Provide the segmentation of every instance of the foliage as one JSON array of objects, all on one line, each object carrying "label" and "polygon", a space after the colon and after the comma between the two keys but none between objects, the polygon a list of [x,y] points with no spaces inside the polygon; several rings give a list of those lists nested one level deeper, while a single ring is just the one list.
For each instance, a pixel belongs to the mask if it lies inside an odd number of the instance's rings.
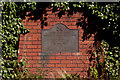
[{"label": "foliage", "polygon": [[118,75],[119,71],[118,73],[119,65],[119,61],[118,60],[119,56],[118,58],[120,51],[119,53],[118,49],[115,49],[115,48],[111,50],[109,50],[109,44],[107,42],[103,41],[102,40],[101,45],[97,46],[99,47],[97,48],[93,51],[93,54],[92,59],[96,61],[93,63],[97,65],[95,65],[91,67],[90,66],[91,73],[94,78],[105,78],[106,80],[113,79],[119,79],[119,73]]},{"label": "foliage", "polygon": [[81,79],[80,74],[74,73],[76,74],[69,74],[65,71],[61,73],[59,73],[61,77],[61,78],[56,79],[58,80],[80,80]]},{"label": "foliage", "polygon": [[[103,71],[105,71],[105,74],[102,75],[106,76],[104,75],[110,75],[115,78],[118,77],[118,71],[117,71],[119,68],[120,63],[119,65],[120,58],[119,60],[120,53],[119,49],[120,45],[120,40],[119,42],[120,36],[120,14],[120,7],[119,2],[113,3],[104,3],[90,2],[92,3],[86,2],[80,2],[76,3],[76,2],[71,3],[67,2],[59,2],[55,3],[52,3],[51,6],[58,8],[63,11],[68,10],[66,11],[72,10],[75,8],[84,10],[84,12],[87,11],[93,15],[99,18],[101,18],[101,21],[104,23],[101,23],[102,27],[99,27],[102,33],[99,35],[103,35],[101,37],[101,47],[97,47],[97,48],[94,53],[96,57],[95,58],[99,66],[102,66],[103,64]],[[39,5],[39,3],[31,2],[23,2],[19,3],[15,2],[3,2],[2,5],[2,34],[1,34],[3,38],[2,39],[2,56],[3,60],[2,65],[2,71],[3,79],[8,79],[13,78],[18,79],[21,75],[21,70],[19,69],[24,69],[23,64],[25,64],[25,62],[23,61],[19,62],[17,59],[17,54],[19,53],[18,48],[19,42],[19,38],[20,34],[24,34],[24,36],[29,30],[23,27],[22,17],[25,14],[20,12],[26,12],[30,10],[34,10],[38,7],[35,5]],[[92,72],[91,73],[97,76],[92,76],[96,78],[99,77],[100,77],[99,72],[98,73],[96,66],[95,68],[91,68]],[[101,55],[105,58],[103,58],[104,61],[100,63],[100,55]],[[102,42],[102,40],[105,40],[105,42]],[[97,54],[99,53],[97,52],[101,52],[101,54]],[[107,46],[107,50],[106,48]]]},{"label": "foliage", "polygon": [[[17,54],[19,53],[18,48],[19,42],[19,38],[20,34],[25,34],[30,31],[29,30],[23,27],[23,23],[21,18],[20,18],[22,10],[27,9],[25,8],[29,7],[33,9],[34,9],[34,3],[23,3],[7,2],[3,2],[2,5],[2,53],[3,63],[1,69],[2,67],[2,75],[3,79],[11,79],[9,78],[19,79],[24,68],[23,66],[25,63],[25,61],[23,61],[19,62],[17,59]],[[30,5],[33,4],[32,6]]]},{"label": "foliage", "polygon": [[31,79],[35,80],[38,79],[42,79],[43,77],[43,73],[45,77],[46,75],[47,77],[48,71],[48,70],[43,71],[42,68],[39,68],[38,71],[40,73],[34,73],[36,74],[29,72],[31,71],[26,71],[27,76],[26,74],[23,79],[23,80],[26,79]]},{"label": "foliage", "polygon": [[[113,78],[118,78],[118,72],[120,64],[120,58],[119,60],[120,52],[120,48],[119,50],[120,44],[120,30],[119,32],[120,28],[120,2],[107,3],[99,2],[100,3],[96,2],[79,2],[75,3],[63,2],[57,2],[50,5],[61,9],[62,10],[66,10],[68,11],[75,8],[80,9],[87,13],[87,11],[89,12],[88,15],[92,14],[92,15],[97,17],[101,19],[100,20],[99,24],[103,25],[99,27],[98,28],[99,31],[100,29],[101,33],[99,33],[100,37],[99,39],[102,40],[99,42],[101,42],[100,46],[95,48],[94,53],[95,59],[97,63],[96,64],[97,66],[95,67],[90,67],[91,71],[91,75],[92,74],[94,78],[103,77],[104,74],[104,78],[106,76],[111,76]],[[103,71],[106,71],[103,74],[99,73],[97,67],[100,66],[102,66]],[[101,62],[100,61],[101,59],[100,56],[103,56],[103,60],[105,61]],[[102,41],[103,39],[104,41],[104,42]],[[100,53],[102,54],[99,54]]]}]

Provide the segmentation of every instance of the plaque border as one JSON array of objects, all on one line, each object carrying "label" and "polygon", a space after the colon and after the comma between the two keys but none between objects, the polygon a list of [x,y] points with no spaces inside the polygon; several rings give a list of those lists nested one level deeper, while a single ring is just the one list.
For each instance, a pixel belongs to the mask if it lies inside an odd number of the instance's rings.
[{"label": "plaque border", "polygon": [[[45,53],[46,52],[42,52],[42,31],[46,31],[50,30],[55,27],[55,26],[60,24],[66,27],[67,29],[72,30],[78,30],[78,53],[79,51],[79,29],[70,29],[65,25],[62,23],[59,23],[55,24],[52,28],[48,29],[41,29],[41,53]],[[64,52],[65,53],[75,53],[73,52]],[[63,53],[63,52],[62,52],[62,53]]]}]

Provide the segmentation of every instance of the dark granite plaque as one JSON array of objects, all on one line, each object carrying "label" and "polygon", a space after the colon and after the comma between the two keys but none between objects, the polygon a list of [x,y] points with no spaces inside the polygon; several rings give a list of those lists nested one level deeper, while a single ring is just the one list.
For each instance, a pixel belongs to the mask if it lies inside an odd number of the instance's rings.
[{"label": "dark granite plaque", "polygon": [[55,25],[50,29],[46,29],[48,30],[44,29],[42,31],[42,53],[53,53],[68,52],[78,52],[79,50],[79,33],[78,29],[70,29],[66,26],[63,24],[59,23]]}]

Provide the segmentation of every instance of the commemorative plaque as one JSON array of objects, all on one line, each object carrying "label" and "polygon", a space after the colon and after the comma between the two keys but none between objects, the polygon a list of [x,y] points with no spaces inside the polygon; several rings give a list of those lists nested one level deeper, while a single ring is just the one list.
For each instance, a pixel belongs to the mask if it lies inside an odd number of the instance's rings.
[{"label": "commemorative plaque", "polygon": [[42,35],[41,33],[42,37],[42,45],[41,43],[42,47],[42,53],[55,53],[70,52],[78,52],[79,50],[79,33],[78,29],[69,29],[68,27],[61,23],[59,23],[55,25],[50,29],[42,29]]}]

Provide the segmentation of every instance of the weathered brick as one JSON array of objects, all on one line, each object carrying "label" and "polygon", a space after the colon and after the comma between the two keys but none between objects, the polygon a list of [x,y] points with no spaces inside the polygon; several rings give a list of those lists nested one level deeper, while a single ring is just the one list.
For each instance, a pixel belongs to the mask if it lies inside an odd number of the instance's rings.
[{"label": "weathered brick", "polygon": [[33,56],[33,60],[37,59],[38,60],[42,59],[39,57],[41,56]]},{"label": "weathered brick", "polygon": [[56,67],[66,67],[66,64],[56,64]]},{"label": "weathered brick", "polygon": [[30,71],[37,71],[37,68],[29,68]]},{"label": "weathered brick", "polygon": [[41,67],[41,64],[40,64],[36,63],[38,64],[33,64],[33,67],[37,67],[35,68]]},{"label": "weathered brick", "polygon": [[78,59],[78,57],[76,56],[67,56],[67,59]]},{"label": "weathered brick", "polygon": [[37,33],[37,30],[30,30],[29,34],[30,33]]},{"label": "weathered brick", "polygon": [[41,43],[41,41],[33,41],[32,44],[35,45],[35,44],[40,45]]},{"label": "weathered brick", "polygon": [[33,48],[33,49],[38,47],[36,46],[38,45],[27,45],[27,48]]},{"label": "weathered brick", "polygon": [[25,56],[25,58],[31,60],[32,58],[32,56]]},{"label": "weathered brick", "polygon": [[60,60],[49,60],[49,63],[60,63]]},{"label": "weathered brick", "polygon": [[75,72],[82,71],[82,68],[72,68],[72,71],[77,71]]},{"label": "weathered brick", "polygon": [[56,56],[56,59],[66,59],[66,56]]},{"label": "weathered brick", "polygon": [[25,55],[32,56],[37,56],[39,54],[37,53],[28,53]]},{"label": "weathered brick", "polygon": [[64,63],[62,64],[67,63],[72,63],[72,60],[61,60],[60,64],[61,62],[61,64]]},{"label": "weathered brick", "polygon": [[[87,75],[86,72],[88,71],[90,62],[89,63],[90,54],[87,53],[87,51],[91,49],[91,50],[93,49],[89,47],[92,46],[94,42],[94,34],[92,34],[90,38],[84,41],[83,40],[83,36],[84,30],[81,26],[77,27],[76,23],[80,21],[77,20],[80,19],[82,17],[82,13],[73,13],[73,15],[71,15],[67,16],[68,13],[66,11],[64,16],[63,14],[61,18],[58,17],[59,10],[54,13],[52,13],[51,8],[49,9],[47,9],[47,16],[44,15],[46,14],[43,14],[43,19],[44,21],[45,17],[48,19],[44,22],[48,24],[47,25],[43,25],[43,29],[51,29],[54,25],[58,23],[62,23],[68,27],[70,29],[78,29],[79,31],[79,52],[77,53],[59,53],[49,54],[41,53],[41,29],[42,31],[41,27],[42,27],[40,19],[36,21],[34,20],[30,20],[28,21],[29,16],[25,16],[25,19],[23,20],[26,28],[30,29],[30,32],[28,34],[24,35],[21,34],[20,36],[19,43],[19,47],[20,53],[18,57],[18,59],[21,59],[23,55],[27,58],[29,58],[28,64],[33,74],[38,72],[37,67],[42,67],[44,71],[44,69],[51,69],[54,76],[56,77],[60,77],[60,76],[57,71],[61,70],[65,71],[64,70],[69,73],[79,73],[82,77]],[[48,78],[50,78],[51,74],[49,74]],[[30,12],[26,13],[29,14]],[[30,16],[33,17],[35,16]]]},{"label": "weathered brick", "polygon": [[67,67],[77,67],[77,64],[67,64]]},{"label": "weathered brick", "polygon": [[38,60],[29,60],[28,63],[33,64],[34,63],[38,63]]},{"label": "weathered brick", "polygon": [[61,68],[61,70],[66,71],[72,71],[72,68]]},{"label": "weathered brick", "polygon": [[41,52],[41,49],[33,49],[33,52]]},{"label": "weathered brick", "polygon": [[27,25],[32,26],[36,26],[37,24],[37,22],[27,22]]},{"label": "weathered brick", "polygon": [[55,67],[55,64],[45,64],[44,67]]}]

